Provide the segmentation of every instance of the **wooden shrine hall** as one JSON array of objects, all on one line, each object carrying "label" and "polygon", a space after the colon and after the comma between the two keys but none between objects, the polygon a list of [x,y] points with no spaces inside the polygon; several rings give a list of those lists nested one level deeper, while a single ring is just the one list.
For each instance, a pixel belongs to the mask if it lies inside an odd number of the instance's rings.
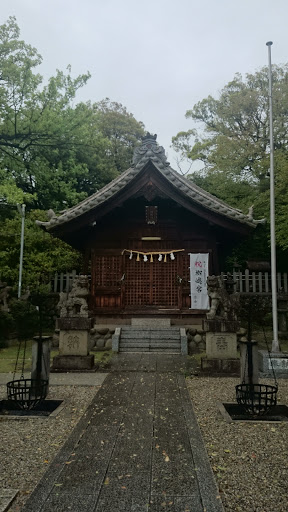
[{"label": "wooden shrine hall", "polygon": [[50,211],[50,222],[36,222],[54,236],[60,238],[84,254],[84,263],[83,273],[91,275],[90,308],[96,318],[131,318],[135,316],[173,316],[179,320],[202,312],[191,310],[189,268],[189,253],[209,253],[209,274],[220,274],[226,257],[238,241],[249,234],[257,224],[251,214],[246,215],[203,190],[171,168],[166,158],[164,149],[156,143],[156,135],[148,134],[142,139],[142,144],[135,149],[132,166],[99,191],[58,216]]}]

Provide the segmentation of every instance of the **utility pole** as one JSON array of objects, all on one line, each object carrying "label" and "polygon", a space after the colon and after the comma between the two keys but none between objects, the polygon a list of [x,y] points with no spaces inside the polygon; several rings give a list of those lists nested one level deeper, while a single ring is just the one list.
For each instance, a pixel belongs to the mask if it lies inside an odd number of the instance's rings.
[{"label": "utility pole", "polygon": [[273,329],[272,352],[278,352],[280,351],[278,336],[278,326],[277,303],[277,292],[276,269],[276,253],[275,230],[275,202],[274,179],[274,147],[273,124],[272,90],[272,75],[271,52],[272,40],[266,43],[268,50],[268,61],[269,83],[269,99],[270,121],[270,233],[271,255],[271,276],[272,298],[272,309]]},{"label": "utility pole", "polygon": [[22,297],[21,296],[22,279],[23,261],[24,240],[24,236],[25,218],[25,204],[21,205],[17,203],[17,207],[18,211],[21,216],[21,232],[20,253],[20,257],[19,272],[18,293],[18,298]]}]

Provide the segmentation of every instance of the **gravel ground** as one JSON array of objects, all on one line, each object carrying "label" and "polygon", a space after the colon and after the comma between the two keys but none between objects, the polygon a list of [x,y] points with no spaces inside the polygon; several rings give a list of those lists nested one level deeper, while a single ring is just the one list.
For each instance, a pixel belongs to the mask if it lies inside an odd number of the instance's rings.
[{"label": "gravel ground", "polygon": [[[215,476],[218,483],[223,504],[226,512],[288,512],[288,423],[262,423],[258,422],[244,423],[226,423],[218,410],[217,402],[235,402],[235,385],[239,384],[239,379],[229,378],[198,378],[187,379],[187,385],[191,395],[198,421]],[[278,403],[288,405],[288,380],[279,380]]]},{"label": "gravel ground", "polygon": [[[19,419],[15,420],[0,417],[1,446],[0,455],[0,488],[14,488],[20,491],[16,499],[10,508],[8,512],[19,512],[25,502],[52,460],[64,443],[99,389],[99,386],[51,386],[47,399],[64,399],[65,406],[57,416],[52,418]],[[0,399],[6,399],[6,386],[0,386]]]},{"label": "gravel ground", "polygon": [[[288,423],[226,423],[218,411],[217,402],[235,402],[234,390],[240,379],[224,378],[203,378],[196,377],[187,380],[198,421],[220,490],[225,512],[288,512]],[[97,392],[100,387],[80,386],[51,386],[48,398],[65,399],[65,406],[56,418],[10,420],[0,418],[1,443],[0,460],[0,488],[6,487],[20,489],[19,495],[8,512],[19,512],[24,503],[51,461],[63,444]],[[288,380],[281,380],[279,384],[278,403],[288,404]],[[0,399],[6,398],[6,386],[0,386]]]}]

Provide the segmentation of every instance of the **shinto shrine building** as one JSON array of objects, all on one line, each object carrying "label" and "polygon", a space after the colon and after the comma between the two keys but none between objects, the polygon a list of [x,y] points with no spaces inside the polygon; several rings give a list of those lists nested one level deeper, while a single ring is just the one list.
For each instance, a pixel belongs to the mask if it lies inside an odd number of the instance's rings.
[{"label": "shinto shrine building", "polygon": [[84,265],[83,272],[91,275],[90,309],[99,321],[109,318],[128,319],[134,315],[161,316],[165,315],[180,320],[202,312],[191,309],[189,278],[189,253],[209,253],[209,274],[218,274],[223,268],[226,256],[239,240],[251,233],[258,223],[250,215],[246,215],[206,192],[171,168],[166,158],[164,149],[156,143],[156,135],[147,134],[135,151],[132,166],[103,188],[58,216],[51,214],[49,222],[37,222],[43,228],[54,236],[60,238],[84,254]]}]

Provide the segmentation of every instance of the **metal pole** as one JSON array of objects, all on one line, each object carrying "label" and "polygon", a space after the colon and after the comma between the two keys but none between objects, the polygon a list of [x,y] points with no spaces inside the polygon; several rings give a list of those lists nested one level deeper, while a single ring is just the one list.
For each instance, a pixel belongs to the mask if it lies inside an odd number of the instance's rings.
[{"label": "metal pole", "polygon": [[272,351],[276,352],[280,350],[278,336],[277,298],[276,264],[276,253],[275,230],[275,203],[274,180],[274,148],[273,125],[272,95],[272,76],[271,53],[272,40],[266,43],[268,47],[268,54],[269,86],[269,99],[270,121],[270,233],[271,255],[271,275],[272,297],[272,308],[273,330]]},{"label": "metal pole", "polygon": [[23,261],[24,240],[24,236],[25,216],[25,204],[20,205],[18,204],[17,203],[17,207],[22,219],[21,222],[21,232],[20,253],[20,257],[19,272],[18,293],[18,298],[22,297],[21,296],[22,279]]}]

